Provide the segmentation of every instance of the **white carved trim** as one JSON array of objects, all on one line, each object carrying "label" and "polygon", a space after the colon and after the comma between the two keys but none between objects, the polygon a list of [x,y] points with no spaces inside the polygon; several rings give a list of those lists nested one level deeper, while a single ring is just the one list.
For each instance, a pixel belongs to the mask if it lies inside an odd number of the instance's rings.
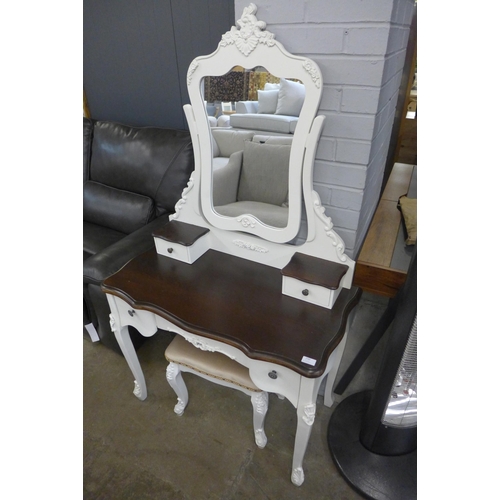
[{"label": "white carved trim", "polygon": [[187,185],[182,192],[181,197],[177,202],[175,206],[175,213],[170,216],[168,220],[174,220],[179,217],[179,213],[182,209],[184,205],[187,201],[188,196],[187,196],[194,186],[194,171],[193,171],[188,181]]},{"label": "white carved trim", "polygon": [[190,85],[192,80],[192,76],[199,64],[199,62],[195,60],[193,60],[189,67],[187,75],[187,84]]},{"label": "white carved trim", "polygon": [[241,248],[243,248],[261,253],[268,253],[269,251],[268,249],[262,246],[256,245],[252,243],[245,242],[242,240],[233,240],[233,243]]},{"label": "white carved trim", "polygon": [[296,467],[292,472],[291,480],[294,485],[299,486],[304,482],[304,472],[302,467]]},{"label": "white carved trim", "polygon": [[114,316],[111,314],[109,315],[110,321],[109,319],[110,324],[110,328],[113,333],[116,333],[117,330],[116,323]]},{"label": "white carved trim", "polygon": [[304,414],[302,417],[303,420],[307,425],[312,426],[314,422],[315,418],[316,408],[316,404],[312,403],[311,404],[305,405],[304,408]]},{"label": "white carved trim", "polygon": [[179,370],[178,369],[175,365],[174,363],[169,363],[166,370],[166,377],[168,381],[170,381],[174,380]]},{"label": "white carved trim", "polygon": [[275,45],[274,34],[265,30],[267,24],[263,21],[259,21],[255,15],[257,8],[255,4],[251,3],[248,7],[244,8],[242,16],[236,23],[240,29],[234,26],[222,36],[219,46],[224,47],[234,44],[243,55],[247,56],[261,43],[271,46]]},{"label": "white carved trim", "polygon": [[267,442],[267,437],[265,434],[264,429],[258,429],[254,431],[255,441],[257,445],[259,448],[263,448],[266,446]]},{"label": "white carved trim", "polygon": [[134,380],[134,387],[133,394],[140,399],[141,399],[142,393],[141,387],[140,386],[136,380]]},{"label": "white carved trim", "polygon": [[204,351],[215,352],[219,352],[227,356],[231,359],[236,360],[235,356],[227,354],[225,351],[217,347],[207,344],[204,340],[185,335],[183,335],[185,339],[197,348]]},{"label": "white carved trim", "polygon": [[[256,393],[253,393],[251,397],[252,404],[254,411],[254,435],[256,444],[260,448],[264,448],[267,443],[267,437],[264,430],[264,421],[268,408],[268,393],[264,391]],[[259,414],[258,418],[256,414]]]},{"label": "white carved trim", "polygon": [[303,64],[304,69],[308,72],[317,88],[321,88],[321,78],[318,67],[317,66],[312,60],[308,59],[306,59]]},{"label": "white carved trim", "polygon": [[257,220],[250,216],[246,215],[245,216],[239,217],[237,218],[237,222],[239,222],[242,226],[246,228],[249,227],[254,228],[256,224]]},{"label": "white carved trim", "polygon": [[266,414],[268,409],[268,393],[264,391],[258,393],[253,396],[253,400],[255,401],[255,408],[257,412],[262,414]]},{"label": "white carved trim", "polygon": [[186,403],[179,398],[177,398],[177,402],[178,401],[174,408],[174,412],[179,416],[182,416],[186,407]]},{"label": "white carved trim", "polygon": [[325,208],[322,206],[321,201],[317,192],[313,190],[312,194],[313,198],[313,206],[317,216],[322,222],[327,236],[332,239],[332,244],[335,248],[339,259],[342,263],[347,261],[347,257],[344,252],[345,250],[345,245],[343,241],[337,233],[333,229],[333,224],[330,217],[325,215]]}]

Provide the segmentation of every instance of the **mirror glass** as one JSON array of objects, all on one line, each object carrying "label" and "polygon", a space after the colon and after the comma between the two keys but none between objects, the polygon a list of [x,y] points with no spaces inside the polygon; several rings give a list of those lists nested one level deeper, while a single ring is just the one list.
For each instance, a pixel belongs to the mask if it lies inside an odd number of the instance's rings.
[{"label": "mirror glass", "polygon": [[201,87],[211,134],[212,148],[212,206],[215,213],[222,218],[234,218],[245,228],[255,227],[255,219],[266,226],[281,229],[287,227],[289,220],[290,155],[294,134],[305,97],[305,86],[301,80],[293,78],[283,78],[272,73],[262,66],[250,68],[235,66],[223,76],[205,76]]},{"label": "mirror glass", "polygon": [[291,54],[276,40],[274,34],[266,30],[266,23],[255,18],[256,6],[251,4],[232,28],[222,36],[217,48],[213,53],[195,58],[188,67],[187,82],[190,104],[185,109],[194,144],[195,166],[193,185],[199,182],[199,214],[217,230],[243,232],[277,243],[288,243],[297,237],[301,225],[305,188],[312,192],[312,170],[317,142],[323,122],[316,115],[322,94],[322,78],[318,65],[308,58]]}]

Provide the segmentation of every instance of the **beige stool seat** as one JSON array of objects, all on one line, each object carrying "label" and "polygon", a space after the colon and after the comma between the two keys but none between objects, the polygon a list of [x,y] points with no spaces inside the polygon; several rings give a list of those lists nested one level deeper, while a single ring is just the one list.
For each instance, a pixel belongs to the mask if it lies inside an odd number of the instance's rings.
[{"label": "beige stool seat", "polygon": [[263,429],[268,406],[268,394],[257,387],[250,378],[248,368],[231,359],[222,353],[206,351],[197,348],[178,334],[168,346],[165,352],[165,357],[169,363],[167,370],[167,380],[179,399],[173,411],[179,416],[183,414],[189,399],[187,388],[182,377],[182,372],[188,372],[220,385],[233,388],[250,395],[253,408],[253,420],[256,445],[262,448],[267,444],[267,438]]}]

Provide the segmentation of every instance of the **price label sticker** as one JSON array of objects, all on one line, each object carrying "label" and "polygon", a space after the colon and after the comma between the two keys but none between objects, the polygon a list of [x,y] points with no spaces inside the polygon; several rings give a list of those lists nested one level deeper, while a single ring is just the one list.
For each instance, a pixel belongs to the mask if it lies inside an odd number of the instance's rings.
[{"label": "price label sticker", "polygon": [[317,361],[314,359],[310,358],[306,356],[303,356],[301,361],[304,363],[308,364],[312,366],[314,366],[315,365]]}]

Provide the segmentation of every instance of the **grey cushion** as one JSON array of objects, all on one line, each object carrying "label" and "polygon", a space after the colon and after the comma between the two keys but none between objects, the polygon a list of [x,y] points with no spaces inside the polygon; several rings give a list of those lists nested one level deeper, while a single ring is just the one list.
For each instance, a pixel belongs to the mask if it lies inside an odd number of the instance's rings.
[{"label": "grey cushion", "polygon": [[264,90],[279,90],[280,88],[280,83],[274,83],[266,82],[264,88]]},{"label": "grey cushion", "polygon": [[155,208],[153,200],[149,197],[111,187],[92,181],[88,181],[84,184],[83,195],[83,211],[84,221],[106,227],[122,233],[129,234],[145,225],[153,219],[155,215]]},{"label": "grey cushion", "polygon": [[213,188],[212,193],[214,205],[223,205],[229,203],[235,202],[237,198],[238,187],[242,163],[243,151],[239,151],[231,155],[226,166],[213,170]]},{"label": "grey cushion", "polygon": [[229,158],[225,157],[216,157],[212,159],[212,165],[213,171],[217,170],[224,167],[228,164]]},{"label": "grey cushion", "polygon": [[238,196],[237,201],[256,201],[280,206],[287,201],[288,189],[288,181],[290,150],[290,145],[261,144],[255,142],[246,141],[244,147],[243,161],[238,192]]},{"label": "grey cushion", "polygon": [[258,113],[274,114],[276,111],[278,100],[279,90],[258,90]]},{"label": "grey cushion", "polygon": [[283,79],[281,81],[277,105],[276,114],[294,116],[299,116],[305,97],[305,86],[301,83]]},{"label": "grey cushion", "polygon": [[212,133],[211,135],[212,148],[213,156],[214,158],[220,156],[220,150],[216,140],[215,139]]},{"label": "grey cushion", "polygon": [[212,131],[213,137],[218,144],[219,152],[219,156],[226,157],[230,157],[232,153],[243,150],[244,142],[252,138],[254,134],[253,132],[227,129],[213,129]]}]

